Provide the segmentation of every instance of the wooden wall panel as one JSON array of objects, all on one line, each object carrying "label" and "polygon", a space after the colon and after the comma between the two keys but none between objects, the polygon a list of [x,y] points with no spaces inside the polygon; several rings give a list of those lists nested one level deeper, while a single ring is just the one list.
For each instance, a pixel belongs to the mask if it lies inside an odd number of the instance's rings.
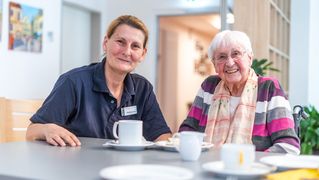
[{"label": "wooden wall panel", "polygon": [[256,59],[266,58],[272,62],[274,67],[280,70],[280,72],[268,72],[268,75],[277,77],[284,88],[288,93],[289,87],[288,80],[290,52],[289,48],[290,38],[290,0],[244,0],[246,1],[238,0],[234,0],[234,15],[235,19],[234,30],[239,30],[247,33],[247,34],[251,39],[254,53]]},{"label": "wooden wall panel", "polygon": [[269,20],[270,22],[269,15],[269,0],[244,0],[246,1],[238,0],[234,0],[234,18],[235,16],[234,30],[238,30],[247,33],[251,40],[255,58],[269,58],[268,45],[270,40],[269,35]]}]

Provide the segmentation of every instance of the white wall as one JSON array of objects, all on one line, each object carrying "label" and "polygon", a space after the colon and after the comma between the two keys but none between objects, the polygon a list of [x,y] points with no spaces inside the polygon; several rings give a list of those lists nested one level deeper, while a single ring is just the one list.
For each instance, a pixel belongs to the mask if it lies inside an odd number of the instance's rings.
[{"label": "white wall", "polygon": [[[79,7],[87,9],[87,10],[101,14],[101,23],[100,40],[100,44],[102,44],[104,35],[105,34],[108,23],[108,17],[107,19],[109,9],[113,9],[113,7],[108,6],[106,0],[61,0],[65,3],[72,5],[79,6]],[[52,1],[56,1],[54,0],[49,0]]]},{"label": "white wall", "polygon": [[[59,73],[60,43],[60,35],[61,1],[57,0],[53,1],[23,0],[15,0],[14,2],[20,3],[29,6],[42,9],[44,14],[43,35],[43,44],[41,53],[33,53],[29,52],[8,50],[8,14],[9,0],[3,0],[3,17],[2,40],[0,44],[0,80],[1,84],[0,89],[0,96],[15,98],[42,98],[46,96],[52,87]],[[48,37],[48,33],[52,33],[52,37]]]},{"label": "white wall", "polygon": [[[15,0],[15,2],[42,9],[44,18],[43,25],[43,48],[41,53],[34,53],[19,51],[14,51],[8,50],[8,12],[9,0],[3,0],[3,17],[2,40],[0,43],[0,80],[1,84],[0,89],[0,96],[11,98],[18,98],[43,99],[48,95],[57,79],[60,74],[61,58],[61,24],[62,0],[48,0],[44,1],[32,0]],[[105,31],[106,24],[105,17],[106,6],[104,0],[64,0],[64,2],[88,9],[92,11],[98,12],[102,15],[101,22],[101,39],[100,43],[102,43],[103,35]],[[52,33],[52,37],[48,35]]]},{"label": "white wall", "polygon": [[91,16],[90,11],[84,10],[81,8],[76,7],[67,5],[63,5],[62,10],[63,10],[62,17],[62,25],[63,27],[61,31],[62,36],[61,51],[62,56],[61,57],[61,72],[63,73],[68,71],[76,67],[79,67],[85,65],[90,64],[91,60],[90,48],[91,46]]},{"label": "white wall", "polygon": [[317,111],[319,108],[319,69],[318,71],[319,65],[319,55],[318,50],[319,52],[319,25],[318,21],[319,17],[319,1],[317,0],[310,0],[310,10],[309,15],[310,19],[309,21],[310,25],[309,30],[309,91],[309,97],[308,102],[316,107]]},{"label": "white wall", "polygon": [[303,1],[295,0],[291,0],[291,40],[290,53],[291,57],[290,66],[290,78],[289,82],[290,88],[289,97],[291,105],[299,104],[304,105],[314,105],[318,110],[319,106],[319,73],[318,69],[319,65],[319,56],[318,52],[319,42],[319,26],[318,22],[319,16],[319,1],[315,0]]}]

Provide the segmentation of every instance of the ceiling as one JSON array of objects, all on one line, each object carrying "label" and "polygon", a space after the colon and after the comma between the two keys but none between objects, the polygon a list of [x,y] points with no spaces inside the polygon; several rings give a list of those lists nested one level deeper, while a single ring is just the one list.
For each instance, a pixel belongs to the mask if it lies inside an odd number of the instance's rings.
[{"label": "ceiling", "polygon": [[[167,21],[171,21],[172,23],[179,24],[186,27],[204,34],[210,36],[214,36],[219,30],[219,28],[215,26],[220,26],[220,21],[219,14],[204,14],[200,15],[196,15],[176,16],[165,16],[160,18],[164,18]],[[212,24],[216,25],[214,26],[212,25]]]}]

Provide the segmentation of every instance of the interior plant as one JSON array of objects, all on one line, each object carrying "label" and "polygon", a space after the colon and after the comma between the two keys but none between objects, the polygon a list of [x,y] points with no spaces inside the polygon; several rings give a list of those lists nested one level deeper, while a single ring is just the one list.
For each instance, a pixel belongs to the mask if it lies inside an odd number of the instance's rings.
[{"label": "interior plant", "polygon": [[305,119],[300,122],[300,126],[301,136],[300,140],[301,142],[301,154],[319,154],[319,114],[315,107],[313,106],[307,106],[303,108],[308,115],[308,118]]},{"label": "interior plant", "polygon": [[279,70],[273,67],[272,66],[273,62],[267,61],[269,60],[264,58],[259,60],[258,59],[254,59],[251,67],[253,68],[256,73],[262,76],[266,75],[266,73],[268,70],[273,71],[279,72]]}]

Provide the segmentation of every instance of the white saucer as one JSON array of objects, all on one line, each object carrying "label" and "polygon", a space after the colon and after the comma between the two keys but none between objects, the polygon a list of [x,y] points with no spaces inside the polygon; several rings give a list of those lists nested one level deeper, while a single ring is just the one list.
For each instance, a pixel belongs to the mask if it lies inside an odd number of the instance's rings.
[{"label": "white saucer", "polygon": [[[169,151],[177,152],[177,151],[174,144],[172,142],[166,141],[159,141],[155,142],[155,144],[158,148],[159,147],[164,150]],[[208,150],[214,146],[213,144],[205,142],[203,142],[202,147],[202,151],[204,151]]]},{"label": "white saucer", "polygon": [[118,141],[114,140],[110,140],[112,141],[109,141],[103,144],[103,146],[110,147],[114,148],[115,149],[127,151],[136,151],[143,150],[147,147],[154,145],[154,143],[149,141],[142,142],[144,143],[139,145],[123,144],[119,144]]},{"label": "white saucer", "polygon": [[162,165],[158,165],[147,164],[143,165],[123,165],[107,167],[103,169],[100,171],[100,175],[102,178],[115,180],[120,179],[141,180],[154,180],[177,179],[182,180],[191,179],[194,177],[194,173],[191,171],[187,169],[179,167],[174,166]]},{"label": "white saucer", "polygon": [[251,168],[252,169],[246,170],[230,170],[224,169],[224,165],[222,161],[215,161],[213,162],[209,162],[202,165],[202,168],[207,171],[212,172],[217,175],[228,176],[236,176],[242,178],[249,178],[258,177],[269,173],[275,170],[275,168],[274,167],[270,167],[266,165],[259,163],[254,163]]},{"label": "white saucer", "polygon": [[276,156],[270,156],[264,157],[260,159],[260,162],[270,165],[276,166],[281,169],[286,169],[305,168],[311,168],[315,169],[319,168],[319,156],[307,155],[294,155],[286,154],[288,155]]}]

